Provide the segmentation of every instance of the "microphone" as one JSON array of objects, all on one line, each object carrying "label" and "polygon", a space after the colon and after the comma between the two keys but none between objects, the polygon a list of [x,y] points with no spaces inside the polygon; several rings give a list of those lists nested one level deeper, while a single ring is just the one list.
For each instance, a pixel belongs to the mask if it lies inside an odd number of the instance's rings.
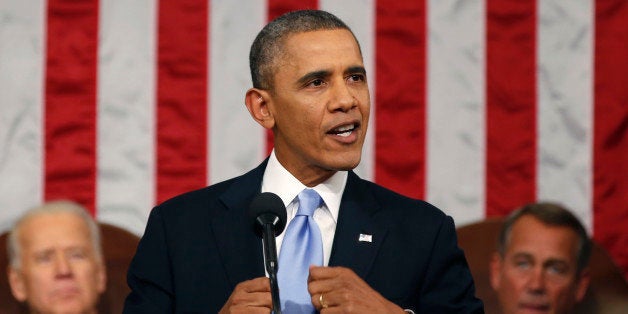
[{"label": "microphone", "polygon": [[263,239],[263,246],[266,270],[269,275],[273,305],[273,313],[277,314],[281,314],[281,307],[277,277],[278,263],[275,237],[283,232],[286,223],[287,217],[286,209],[280,197],[273,193],[265,192],[256,196],[251,203],[249,207],[248,215],[252,222],[255,233]]}]

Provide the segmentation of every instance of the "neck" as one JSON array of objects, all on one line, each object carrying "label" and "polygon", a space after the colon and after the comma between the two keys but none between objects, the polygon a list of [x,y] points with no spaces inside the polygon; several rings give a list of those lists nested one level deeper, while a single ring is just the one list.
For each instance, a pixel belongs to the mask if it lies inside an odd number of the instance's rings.
[{"label": "neck", "polygon": [[275,150],[275,154],[280,164],[298,180],[303,184],[308,187],[313,187],[327,180],[335,174],[338,170],[332,170],[310,165],[296,164],[285,161],[281,154],[276,151]]},{"label": "neck", "polygon": [[327,180],[337,172],[335,171],[329,171],[329,172],[322,176],[306,178],[301,178],[297,177],[298,180],[306,186],[310,188],[311,188]]}]

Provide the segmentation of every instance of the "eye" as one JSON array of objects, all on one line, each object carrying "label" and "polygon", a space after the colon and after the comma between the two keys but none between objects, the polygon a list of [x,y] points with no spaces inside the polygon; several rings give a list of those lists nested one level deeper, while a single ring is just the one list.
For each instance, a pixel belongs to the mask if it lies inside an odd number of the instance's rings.
[{"label": "eye", "polygon": [[74,249],[68,252],[68,256],[70,259],[77,260],[81,260],[86,258],[87,256],[86,252],[84,250],[80,249]]},{"label": "eye", "polygon": [[532,265],[530,261],[525,259],[521,259],[519,260],[515,260],[514,263],[515,267],[519,269],[528,269],[532,267]]},{"label": "eye", "polygon": [[556,263],[549,265],[547,268],[548,273],[552,274],[561,275],[566,274],[568,271],[568,269],[566,265],[564,265],[557,263]]},{"label": "eye", "polygon": [[311,81],[308,84],[309,87],[319,87],[325,84],[324,80],[320,79],[315,79]]},{"label": "eye", "polygon": [[348,79],[349,81],[354,82],[361,82],[365,81],[366,78],[364,74],[353,74],[348,77]]},{"label": "eye", "polygon": [[52,259],[52,254],[47,252],[43,253],[42,253],[35,255],[35,262],[39,264],[44,264],[49,263]]}]

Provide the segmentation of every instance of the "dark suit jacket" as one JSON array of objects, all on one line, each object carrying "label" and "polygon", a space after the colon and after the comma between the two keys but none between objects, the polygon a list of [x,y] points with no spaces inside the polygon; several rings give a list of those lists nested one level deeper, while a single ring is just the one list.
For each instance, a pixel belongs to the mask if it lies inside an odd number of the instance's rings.
[{"label": "dark suit jacket", "polygon": [[[250,202],[260,191],[263,174],[266,166],[265,161],[257,168],[242,176],[173,198],[156,207],[152,211],[145,231],[129,269],[127,280],[132,291],[126,300],[124,313],[218,313],[237,284],[243,281],[264,276],[262,241],[254,233],[246,212]],[[474,284],[463,253],[458,247],[453,220],[438,209],[425,202],[405,197],[367,181],[350,172],[342,199],[329,266],[347,266],[386,298],[404,308],[413,310],[417,313],[483,313],[483,303],[474,296]],[[372,234],[372,242],[357,241],[360,234]]]}]

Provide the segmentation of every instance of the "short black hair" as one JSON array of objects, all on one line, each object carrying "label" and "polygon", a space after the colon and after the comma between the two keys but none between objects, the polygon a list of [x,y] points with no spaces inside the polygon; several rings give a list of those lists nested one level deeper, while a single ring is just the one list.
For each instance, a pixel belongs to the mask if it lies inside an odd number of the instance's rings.
[{"label": "short black hair", "polygon": [[258,33],[251,47],[249,57],[249,61],[253,87],[267,90],[272,89],[275,60],[282,55],[283,42],[288,35],[299,33],[322,30],[347,29],[352,35],[360,47],[357,39],[351,30],[344,22],[334,15],[328,12],[320,10],[302,10],[298,11],[293,11],[280,16],[269,23]]}]

